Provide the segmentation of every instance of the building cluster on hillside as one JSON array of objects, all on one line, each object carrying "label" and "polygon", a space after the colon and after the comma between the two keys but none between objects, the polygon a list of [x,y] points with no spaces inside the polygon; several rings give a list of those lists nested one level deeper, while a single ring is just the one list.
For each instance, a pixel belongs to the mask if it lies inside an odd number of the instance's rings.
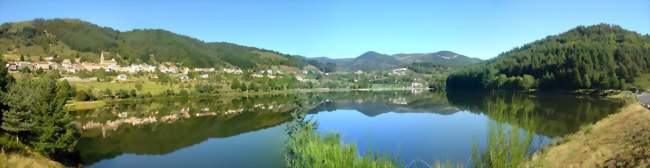
[{"label": "building cluster on hillside", "polygon": [[[25,61],[19,61],[9,62],[5,65],[11,73],[23,70],[36,71],[40,70],[45,71],[57,71],[74,74],[84,71],[92,72],[97,71],[114,72],[119,73],[114,80],[121,81],[125,81],[129,78],[127,74],[144,73],[148,73],[149,78],[155,79],[159,77],[154,73],[158,72],[168,74],[172,74],[181,80],[184,81],[190,80],[189,73],[191,72],[198,73],[197,78],[207,79],[210,73],[218,72],[217,73],[240,75],[245,71],[237,67],[226,67],[220,70],[213,68],[193,68],[177,66],[177,64],[169,62],[164,62],[157,65],[144,64],[134,64],[123,66],[119,64],[115,59],[105,59],[105,52],[101,52],[99,63],[93,62],[85,62],[78,58],[73,60],[65,59],[60,62],[55,62],[51,56],[42,61],[33,62]],[[274,79],[285,74],[285,73],[279,70],[268,69],[266,70],[249,70],[252,77],[257,78],[268,77],[266,78]],[[303,76],[296,74],[298,80],[302,82],[308,81]],[[306,71],[302,73],[309,73]]]},{"label": "building cluster on hillside", "polygon": [[398,69],[394,69],[388,74],[394,75],[403,76],[407,74],[408,69],[406,68],[396,68]]},{"label": "building cluster on hillside", "polygon": [[[141,64],[133,64],[125,66],[119,65],[115,59],[106,60],[103,51],[100,55],[100,59],[99,63],[89,62],[84,62],[78,58],[73,60],[67,59],[62,60],[61,63],[51,61],[54,59],[50,57],[45,59],[45,61],[32,62],[28,61],[21,61],[9,62],[5,65],[10,72],[21,71],[19,70],[26,69],[32,71],[42,70],[47,71],[57,70],[62,72],[73,73],[73,74],[82,71],[104,71],[108,72],[131,73],[129,74],[138,73],[152,73],[157,72],[175,74],[186,74],[190,72],[196,72],[201,73],[201,77],[207,78],[207,73],[218,71],[214,68],[195,68],[191,69],[187,67],[179,67],[172,63],[167,62],[157,65],[150,65],[145,63]],[[238,68],[224,68],[222,72],[232,74],[240,74],[244,72]]]},{"label": "building cluster on hillside", "polygon": [[[83,62],[78,58],[73,61],[69,59],[65,59],[60,62],[62,63],[53,62],[51,58],[46,58],[46,61],[34,62],[23,61],[15,62],[10,62],[6,65],[9,71],[18,71],[22,69],[27,69],[32,71],[41,70],[47,71],[54,70],[58,70],[63,72],[76,73],[82,71],[93,71],[102,70],[108,72],[135,73],[143,72],[150,73],[155,72],[157,67],[152,65],[146,64],[134,64],[127,66],[120,66],[115,59],[105,60],[103,51],[100,55],[100,59],[99,63],[87,62]],[[164,67],[165,70],[174,69],[173,71],[178,71],[176,67],[170,68]],[[157,68],[161,68],[162,73],[162,66]]]},{"label": "building cluster on hillside", "polygon": [[271,69],[267,69],[269,70],[263,70],[259,72],[252,74],[252,77],[259,78],[261,78],[265,76],[271,79],[273,79],[280,75],[285,74],[281,71],[275,70],[275,71]]}]

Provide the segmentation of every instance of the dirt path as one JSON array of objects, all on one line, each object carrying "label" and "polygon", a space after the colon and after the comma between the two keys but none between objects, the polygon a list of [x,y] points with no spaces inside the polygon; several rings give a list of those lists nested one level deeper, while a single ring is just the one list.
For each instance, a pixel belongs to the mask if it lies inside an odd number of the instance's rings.
[{"label": "dirt path", "polygon": [[535,155],[525,167],[628,167],[650,167],[650,111],[637,103],[635,103],[625,107],[618,113],[612,115],[598,122],[594,125],[581,130],[577,133],[567,137],[565,142],[558,145],[547,148],[547,150]]}]

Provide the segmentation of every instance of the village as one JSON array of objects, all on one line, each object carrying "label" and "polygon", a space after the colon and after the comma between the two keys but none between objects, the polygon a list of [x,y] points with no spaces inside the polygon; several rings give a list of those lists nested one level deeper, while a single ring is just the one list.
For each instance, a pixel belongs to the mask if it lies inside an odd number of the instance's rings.
[{"label": "village", "polygon": [[[197,68],[181,67],[169,62],[162,63],[159,65],[150,65],[145,63],[141,64],[133,64],[126,66],[119,65],[115,59],[106,60],[104,56],[104,52],[100,52],[100,59],[99,63],[85,62],[78,58],[73,61],[69,59],[65,59],[60,63],[52,61],[53,57],[47,57],[42,61],[32,62],[34,61],[10,61],[5,65],[9,72],[17,72],[22,70],[37,71],[53,71],[57,70],[64,73],[74,74],[83,71],[93,72],[98,71],[113,72],[120,73],[115,80],[127,80],[127,74],[146,73],[153,73],[157,72],[169,74],[179,74],[179,79],[188,79],[187,74],[191,72],[200,73],[200,78],[208,78],[208,73],[217,71],[215,68]],[[243,73],[242,69],[236,68],[224,68],[223,73],[239,74]],[[154,75],[153,78],[157,78]]]},{"label": "village", "polygon": [[[212,75],[224,74],[241,75],[247,74],[254,78],[266,78],[271,80],[283,76],[290,76],[298,82],[316,84],[324,82],[316,76],[349,76],[354,79],[350,82],[357,83],[367,83],[374,79],[382,78],[383,74],[397,78],[409,77],[412,73],[408,68],[398,67],[384,73],[357,71],[351,72],[343,71],[331,73],[304,69],[287,72],[277,69],[247,70],[243,70],[237,67],[226,67],[219,69],[213,67],[207,68],[201,68],[197,67],[193,68],[181,66],[172,62],[164,62],[154,65],[143,63],[139,64],[121,65],[114,59],[107,59],[104,52],[100,52],[100,58],[98,62],[83,61],[79,58],[73,59],[65,59],[57,61],[51,57],[45,57],[40,61],[8,61],[5,66],[10,73],[29,72],[40,72],[56,71],[63,75],[60,80],[77,81],[99,81],[96,76],[83,78],[81,74],[89,72],[102,72],[111,73],[112,77],[107,82],[129,81],[134,76],[144,76],[150,80],[154,80],[158,79],[160,74],[166,74],[177,79],[182,82],[204,79],[208,79]],[[423,88],[427,87],[422,79],[413,78],[402,87],[411,88]],[[368,88],[360,88],[367,90]]]}]

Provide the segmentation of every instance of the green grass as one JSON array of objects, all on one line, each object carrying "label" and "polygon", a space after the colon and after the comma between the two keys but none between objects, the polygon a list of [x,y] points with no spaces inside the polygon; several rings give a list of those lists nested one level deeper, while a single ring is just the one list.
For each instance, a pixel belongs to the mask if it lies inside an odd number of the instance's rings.
[{"label": "green grass", "polygon": [[134,80],[136,81],[112,82],[99,82],[95,81],[89,82],[81,82],[75,81],[70,83],[76,86],[78,90],[83,90],[92,89],[94,94],[98,95],[105,90],[109,89],[113,91],[113,93],[118,90],[129,90],[136,89],[136,83],[142,83],[142,90],[137,91],[140,93],[150,93],[153,95],[158,95],[169,89],[174,90],[180,90],[179,85],[175,85],[161,84],[154,82],[146,80]]},{"label": "green grass", "polygon": [[1,147],[3,151],[6,150],[22,150],[27,148],[27,146],[17,140],[15,137],[4,133],[0,133],[0,149]]},{"label": "green grass", "polygon": [[313,124],[308,124],[305,128],[292,135],[290,140],[287,145],[288,149],[288,155],[287,160],[289,167],[304,168],[302,167],[317,168],[344,167],[366,168],[364,167],[381,168],[387,168],[400,167],[391,160],[390,157],[378,155],[366,155],[360,156],[358,155],[356,146],[343,144],[340,141],[338,134],[330,133],[322,137],[316,132]]},{"label": "green grass", "polygon": [[96,109],[102,107],[106,105],[106,101],[102,100],[97,100],[99,101],[73,101],[72,103],[68,103],[65,105],[65,109],[69,111],[87,110]]},{"label": "green grass", "polygon": [[21,142],[17,141],[16,137],[5,133],[0,133],[0,168],[28,167],[32,168],[38,168],[45,167],[49,168],[54,167],[66,167],[58,162],[49,158],[38,153],[32,152],[31,148]]}]

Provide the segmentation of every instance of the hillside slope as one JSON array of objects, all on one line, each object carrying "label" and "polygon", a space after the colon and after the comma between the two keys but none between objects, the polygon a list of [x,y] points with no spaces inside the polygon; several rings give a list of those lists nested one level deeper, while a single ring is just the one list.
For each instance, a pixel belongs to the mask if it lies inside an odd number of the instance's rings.
[{"label": "hillside slope", "polygon": [[600,24],[586,27],[580,26],[561,34],[550,36],[504,53],[493,59],[489,60],[485,63],[466,68],[450,75],[447,81],[448,89],[511,89],[515,90],[536,88],[550,90],[556,89],[563,90],[592,89],[623,89],[633,87],[629,84],[634,83],[634,78],[650,70],[650,36],[626,30],[618,26],[605,24]]},{"label": "hillside slope", "polygon": [[307,64],[303,57],[287,55],[272,51],[222,42],[212,43],[207,43],[200,40],[159,29],[141,29],[124,32],[105,27],[101,27],[91,23],[74,19],[55,19],[49,20],[37,19],[31,21],[8,23],[0,25],[0,54],[5,54],[7,59],[20,60],[38,60],[48,57],[55,57],[55,61],[66,59],[80,58],[85,61],[98,61],[100,52],[108,52],[107,57],[116,59],[120,64],[142,63],[173,62],[192,67],[214,67],[237,66],[243,68],[262,68],[279,65],[295,67],[300,67]]}]

